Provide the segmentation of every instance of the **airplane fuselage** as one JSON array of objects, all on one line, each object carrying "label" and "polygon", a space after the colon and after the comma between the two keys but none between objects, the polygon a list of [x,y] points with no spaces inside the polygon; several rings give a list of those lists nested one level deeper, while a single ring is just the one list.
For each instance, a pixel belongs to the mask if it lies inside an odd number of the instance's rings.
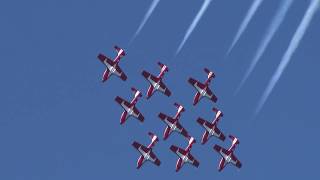
[{"label": "airplane fuselage", "polygon": [[140,148],[138,149],[140,153],[144,158],[144,162],[146,160],[150,160],[150,155],[151,149],[146,152]]},{"label": "airplane fuselage", "polygon": [[133,114],[133,109],[132,108],[128,108],[127,111],[128,114],[131,115]]},{"label": "airplane fuselage", "polygon": [[[118,62],[117,62],[113,64],[115,65],[112,65],[107,62],[105,64],[110,73],[109,77],[111,74],[115,74],[116,72],[116,67],[118,66]],[[114,62],[117,60],[115,58]]]},{"label": "airplane fuselage", "polygon": [[170,122],[166,119],[164,120],[167,125],[169,126],[172,131],[176,131],[180,132],[176,125],[177,120],[173,123]]},{"label": "airplane fuselage", "polygon": [[150,79],[150,82],[155,90],[158,90],[160,87],[160,80],[161,82],[160,78],[158,81],[154,81]]},{"label": "airplane fuselage", "polygon": [[160,82],[161,82],[167,68],[166,67],[165,65],[162,69],[161,67],[161,70],[158,76],[157,77],[157,81],[152,80],[154,79],[148,78],[148,79],[151,84],[155,90],[159,90],[160,86]]},{"label": "airplane fuselage", "polygon": [[175,153],[182,159],[183,163],[191,163],[192,165],[193,161],[191,161],[188,157],[189,153],[188,153],[185,155],[181,153],[178,151]]},{"label": "airplane fuselage", "polygon": [[233,154],[233,151],[230,147],[227,151],[227,153],[225,153],[221,150],[220,149],[220,153],[224,160],[225,160],[225,164],[232,163],[234,164],[236,162],[233,162],[232,158],[231,158]]},{"label": "airplane fuselage", "polygon": [[135,103],[133,104],[134,103],[130,103],[130,106],[126,106],[125,104],[122,105],[125,111],[128,113],[126,117],[127,119],[130,115],[131,117],[134,113],[133,108],[135,107]]},{"label": "airplane fuselage", "polygon": [[209,134],[210,136],[214,136],[219,137],[220,134],[217,134],[214,130],[215,126],[214,126],[211,128],[207,127],[204,123],[204,127]]},{"label": "airplane fuselage", "polygon": [[226,163],[230,163],[232,159],[231,158],[232,152],[228,154],[226,154],[222,152],[221,153],[222,155],[225,160]]},{"label": "airplane fuselage", "polygon": [[200,94],[201,97],[206,97],[210,98],[211,97],[207,94],[207,90],[208,86],[207,84],[203,89],[199,87],[197,83],[196,83],[195,87]]}]

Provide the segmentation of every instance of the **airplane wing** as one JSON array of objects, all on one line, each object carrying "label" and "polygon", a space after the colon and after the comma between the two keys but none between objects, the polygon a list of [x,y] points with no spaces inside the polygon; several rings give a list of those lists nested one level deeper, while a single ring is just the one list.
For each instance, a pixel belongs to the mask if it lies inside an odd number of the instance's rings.
[{"label": "airplane wing", "polygon": [[205,85],[196,80],[192,78],[189,78],[188,82],[194,87],[198,90],[199,89],[204,89],[205,87]]},{"label": "airplane wing", "polygon": [[[181,157],[177,154],[185,155],[188,153],[185,150],[173,145],[170,148],[171,151],[178,155],[179,159],[181,159]],[[199,165],[199,163],[189,152],[188,156],[188,160],[189,159],[191,164],[196,167],[200,166]],[[182,164],[180,163],[179,167],[177,167],[177,171],[181,168]]]},{"label": "airplane wing", "polygon": [[143,122],[144,121],[144,117],[135,106],[133,109],[133,116],[139,120],[139,121]]},{"label": "airplane wing", "polygon": [[101,62],[107,66],[108,65],[113,66],[114,64],[114,62],[109,58],[102,54],[99,54],[97,57]]},{"label": "airplane wing", "polygon": [[221,132],[219,128],[215,127],[214,130],[215,133],[218,134],[218,138],[223,141],[225,140],[225,135]]},{"label": "airplane wing", "polygon": [[[144,152],[145,153],[149,152],[150,149],[149,149],[143,145],[142,145],[139,143],[135,141],[134,141],[132,145],[133,147],[139,151],[142,156]],[[149,153],[150,157],[148,160],[149,160],[155,164],[155,165],[159,166],[161,163],[160,161],[152,151]],[[142,162],[138,163],[138,167],[142,167],[141,166],[144,161],[139,159],[140,160],[137,160]],[[144,158],[143,156],[140,157]]]},{"label": "airplane wing", "polygon": [[177,161],[176,166],[176,172],[178,172],[181,168],[183,166],[183,162],[181,158],[180,157]]},{"label": "airplane wing", "polygon": [[159,113],[158,117],[162,120],[165,121],[167,121],[172,124],[174,123],[174,120],[170,117],[162,113]]},{"label": "airplane wing", "polygon": [[199,161],[194,158],[191,154],[190,152],[188,155],[188,159],[190,160],[192,165],[196,167],[199,167]]},{"label": "airplane wing", "polygon": [[178,122],[177,121],[176,125],[180,133],[187,138],[189,138],[190,137],[188,133],[185,129],[186,128],[183,128],[181,124]]},{"label": "airplane wing", "polygon": [[[167,122],[165,123],[167,124],[174,124],[175,122],[176,121],[172,118],[162,113],[159,113],[158,117],[162,120]],[[178,132],[179,132],[184,136],[187,138],[189,138],[190,137],[188,133],[182,126],[178,121],[176,124],[176,125]]]},{"label": "airplane wing", "polygon": [[212,124],[209,122],[201,118],[198,118],[197,120],[198,124],[199,124],[205,128],[205,130],[207,126],[210,130],[211,129],[213,128],[213,124]]},{"label": "airplane wing", "polygon": [[115,74],[120,77],[123,81],[126,81],[127,77],[125,73],[123,72],[119,66],[116,66],[116,73]]},{"label": "airplane wing", "polygon": [[150,98],[151,96],[154,92],[154,88],[152,84],[155,83],[152,79],[151,77],[153,76],[148,72],[147,71],[143,71],[142,74],[145,78],[150,84],[150,85],[147,92],[147,98]]},{"label": "airplane wing", "polygon": [[217,102],[217,98],[215,94],[213,94],[213,92],[209,89],[211,88],[207,88],[206,91],[208,98],[209,98],[214,102],[216,103]]},{"label": "airplane wing", "polygon": [[[214,125],[207,121],[201,118],[198,118],[197,120],[198,124],[199,124],[205,128],[207,132],[207,128],[212,129],[213,127],[214,132],[218,135],[217,137],[223,141],[225,140],[225,136],[224,135],[220,130],[219,128],[215,127],[214,126]],[[204,142],[203,140],[204,143],[206,139],[208,135],[206,135],[206,137],[203,137]]]},{"label": "airplane wing", "polygon": [[170,149],[171,151],[178,155],[179,152],[182,156],[183,155],[187,154],[187,152],[185,150],[173,145],[170,147]]},{"label": "airplane wing", "polygon": [[145,153],[146,153],[150,150],[148,148],[143,145],[142,145],[139,143],[135,141],[132,143],[132,146],[136,149],[142,154],[141,150],[142,151]]},{"label": "airplane wing", "polygon": [[214,151],[215,149],[223,158],[228,155],[228,150],[225,149],[218,145],[214,145],[213,149],[214,147]]},{"label": "airplane wing", "polygon": [[164,140],[166,140],[172,132],[170,127],[168,126],[167,126],[164,132],[163,136]]},{"label": "airplane wing", "polygon": [[154,92],[154,87],[151,85],[150,85],[147,92],[147,99],[151,97]]},{"label": "airplane wing", "polygon": [[160,85],[159,90],[160,91],[164,93],[165,95],[169,97],[171,94],[171,92],[161,80],[159,84]]},{"label": "airplane wing", "polygon": [[127,110],[130,106],[130,103],[127,101],[118,96],[115,98],[115,100],[116,102],[121,105],[124,110],[127,111]]},{"label": "airplane wing", "polygon": [[157,82],[158,81],[157,77],[156,77],[148,72],[147,71],[143,71],[142,74],[145,78],[147,80],[152,84],[153,83]]},{"label": "airplane wing", "polygon": [[236,167],[241,168],[242,164],[241,163],[233,153],[232,152],[231,159],[231,163],[236,166]]},{"label": "airplane wing", "polygon": [[124,124],[127,118],[128,118],[127,113],[128,115],[127,111],[123,111],[120,118],[120,124]]},{"label": "airplane wing", "polygon": [[[143,71],[142,74],[145,78],[145,79],[149,81],[152,86],[157,82],[160,80],[155,76],[146,71]],[[171,94],[171,92],[161,80],[159,83],[159,88],[158,90],[163,93],[167,96],[170,96]]]},{"label": "airplane wing", "polygon": [[150,159],[149,160],[155,164],[155,165],[160,166],[161,162],[153,152],[151,151],[149,155],[150,155]]},{"label": "airplane wing", "polygon": [[219,163],[218,170],[220,172],[224,169],[225,165],[225,159],[223,158],[222,157]]},{"label": "airplane wing", "polygon": [[103,74],[102,78],[102,82],[105,82],[109,77],[110,76],[110,72],[108,68],[107,67]]}]

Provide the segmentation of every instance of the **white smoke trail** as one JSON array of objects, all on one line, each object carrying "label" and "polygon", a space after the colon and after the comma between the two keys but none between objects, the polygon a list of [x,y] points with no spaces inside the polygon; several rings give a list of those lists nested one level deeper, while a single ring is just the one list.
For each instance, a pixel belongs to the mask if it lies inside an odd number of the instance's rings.
[{"label": "white smoke trail", "polygon": [[237,33],[232,42],[232,43],[227,52],[227,55],[229,55],[231,51],[243,33],[247,27],[249,23],[253,17],[259,7],[263,1],[264,0],[254,0],[254,1],[248,11],[237,32]]},{"label": "white smoke trail", "polygon": [[133,42],[133,41],[140,32],[149,18],[152,14],[154,10],[160,1],[161,0],[153,0],[147,12],[144,17],[135,33],[130,42],[130,43]]},{"label": "white smoke trail", "polygon": [[282,59],[281,60],[279,65],[271,79],[260,100],[257,108],[255,112],[255,116],[256,115],[258,114],[265,103],[282,74],[289,62],[293,54],[297,48],[307,29],[314,15],[318,8],[320,1],[320,0],[311,0],[311,2],[304,16],[295,33]]},{"label": "white smoke trail", "polygon": [[269,27],[265,34],[263,39],[260,44],[256,53],[249,67],[246,72],[237,89],[235,92],[235,94],[237,94],[244,84],[252,72],[259,61],[261,57],[264,53],[266,49],[271,41],[273,37],[282,23],[286,15],[294,0],[283,0],[277,11],[277,12],[272,21],[272,22]]},{"label": "white smoke trail", "polygon": [[196,16],[193,20],[191,24],[187,30],[184,37],[177,50],[175,54],[176,56],[179,53],[182,48],[192,32],[193,32],[194,29],[201,18],[209,5],[210,4],[212,0],[204,0],[204,1],[199,11]]}]

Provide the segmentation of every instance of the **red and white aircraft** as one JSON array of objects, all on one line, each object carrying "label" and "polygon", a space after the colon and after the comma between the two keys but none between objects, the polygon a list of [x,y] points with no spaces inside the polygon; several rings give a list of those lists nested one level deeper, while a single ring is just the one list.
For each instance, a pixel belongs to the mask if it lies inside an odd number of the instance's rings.
[{"label": "red and white aircraft", "polygon": [[173,145],[170,147],[171,151],[172,151],[180,158],[177,160],[176,167],[176,172],[178,172],[182,166],[186,163],[189,163],[196,167],[200,166],[199,165],[199,162],[192,156],[190,152],[193,144],[196,142],[194,138],[192,136],[189,141],[189,142],[188,146],[184,149],[177,147]]},{"label": "red and white aircraft", "polygon": [[202,97],[206,97],[213,101],[213,102],[217,102],[217,98],[210,89],[209,86],[211,81],[215,76],[214,72],[213,72],[206,68],[204,68],[204,70],[208,75],[208,77],[204,84],[203,84],[196,80],[192,78],[189,78],[188,82],[197,90],[197,92],[194,97],[193,104],[194,105],[196,105]]},{"label": "red and white aircraft", "polygon": [[121,105],[124,110],[124,111],[121,116],[120,120],[120,124],[123,124],[129,116],[133,116],[138,119],[138,120],[142,122],[144,121],[144,117],[135,106],[140,96],[141,98],[142,96],[141,92],[136,89],[133,86],[131,89],[134,93],[135,94],[133,99],[130,103],[127,101],[118,96],[115,99],[115,101]]},{"label": "red and white aircraft", "polygon": [[202,137],[202,139],[201,143],[204,144],[206,143],[211,136],[215,136],[221,140],[224,141],[225,139],[225,135],[219,130],[217,126],[220,119],[223,115],[223,113],[219,110],[216,108],[211,109],[215,112],[216,112],[216,115],[212,123],[209,122],[199,117],[197,120],[198,123],[205,128],[205,131]]},{"label": "red and white aircraft", "polygon": [[151,142],[147,147],[135,141],[133,142],[132,146],[136,149],[138,150],[141,155],[138,160],[137,163],[137,169],[138,169],[142,166],[144,162],[149,161],[150,161],[156,165],[158,166],[162,163],[160,161],[153,152],[152,149],[158,141],[159,141],[157,136],[151,132],[148,133],[151,138]]},{"label": "red and white aircraft", "polygon": [[222,160],[221,158],[218,169],[220,171],[222,171],[225,166],[229,163],[230,163],[234,165],[239,168],[241,168],[242,164],[241,163],[234,154],[234,149],[235,151],[236,145],[238,145],[240,143],[238,139],[235,137],[231,135],[229,135],[229,137],[232,141],[232,143],[231,147],[227,150],[223,148],[218,145],[215,145],[213,148],[222,156]]},{"label": "red and white aircraft", "polygon": [[119,63],[121,58],[126,55],[123,49],[118,47],[119,46],[114,46],[114,47],[117,52],[117,56],[112,60],[104,55],[102,54],[100,54],[97,56],[100,61],[104,64],[105,64],[106,68],[103,74],[102,78],[102,82],[104,82],[113,74],[117,75],[119,77],[124,81],[128,78],[127,77],[123,71],[121,69],[118,64]]},{"label": "red and white aircraft", "polygon": [[168,71],[168,67],[160,62],[158,62],[158,64],[161,68],[160,74],[157,77],[153,75],[146,71],[143,71],[142,74],[146,79],[147,80],[149,81],[150,85],[147,92],[147,98],[150,98],[155,91],[157,90],[163,93],[167,96],[169,97],[171,94],[171,92],[170,91],[162,81],[163,77],[166,71],[167,73]]},{"label": "red and white aircraft", "polygon": [[164,113],[159,113],[158,117],[165,123],[167,124],[167,126],[164,132],[164,140],[166,140],[173,131],[179,132],[180,133],[188,139],[190,138],[189,134],[188,133],[182,126],[179,121],[180,117],[181,117],[181,113],[185,111],[184,107],[178,104],[179,103],[174,103],[174,104],[178,109],[177,113],[176,114],[173,118],[168,116],[169,115],[162,114]]}]

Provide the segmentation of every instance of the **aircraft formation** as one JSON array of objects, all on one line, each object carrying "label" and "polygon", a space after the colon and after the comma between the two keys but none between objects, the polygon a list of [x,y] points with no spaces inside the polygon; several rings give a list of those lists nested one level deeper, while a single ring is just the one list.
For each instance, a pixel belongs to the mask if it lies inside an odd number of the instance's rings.
[{"label": "aircraft formation", "polygon": [[[173,117],[160,112],[157,117],[166,125],[163,135],[163,141],[167,140],[173,132],[175,132],[185,137],[188,143],[187,147],[183,148],[172,145],[170,146],[170,150],[177,155],[178,159],[176,163],[176,173],[182,168],[185,163],[188,163],[199,168],[200,162],[191,154],[191,150],[196,141],[182,125],[180,121],[181,116],[185,109],[183,106],[176,102],[173,104],[177,109],[176,113]],[[119,96],[115,96],[115,101],[122,107],[123,111],[120,117],[120,124],[124,125],[127,120],[131,116],[142,123],[144,122],[144,117],[137,107],[138,100],[143,96],[141,92],[133,86],[131,89],[134,93],[134,97],[130,102]],[[106,67],[106,68],[102,76],[102,82],[106,81],[113,75],[118,76],[121,80],[126,81],[128,76],[121,70],[119,64],[120,60],[126,55],[125,50],[117,46],[113,46],[117,52],[116,56],[113,60],[100,53],[97,57]],[[163,81],[164,74],[169,71],[168,67],[160,62],[157,63],[161,69],[159,75],[156,76],[144,70],[142,71],[141,75],[148,81],[149,85],[146,95],[147,99],[151,98],[153,94],[157,91],[169,97],[171,96],[171,92]],[[197,119],[197,123],[205,130],[202,136],[201,143],[203,145],[207,143],[210,137],[214,136],[221,141],[225,141],[226,137],[217,126],[223,116],[222,111],[215,107],[211,110],[215,113],[214,120],[210,122],[200,117]],[[206,68],[204,68],[205,73],[207,73],[207,80],[203,83],[190,77],[187,82],[196,89],[196,93],[193,100],[193,106],[196,106],[200,100],[204,97],[215,103],[217,102],[218,98],[209,87],[212,79],[215,78],[214,72]],[[137,161],[137,169],[140,169],[143,164],[147,161],[151,162],[160,167],[161,162],[152,149],[159,141],[158,136],[151,132],[147,132],[151,139],[151,143],[147,146],[143,145],[136,141],[131,144],[140,154],[140,155]],[[236,146],[240,143],[238,138],[232,135],[228,135],[232,142],[230,148],[226,149],[216,144],[215,144],[212,149],[222,156],[218,166],[218,171],[222,171],[226,165],[230,163],[240,169],[242,165],[240,161],[234,153]]]}]

